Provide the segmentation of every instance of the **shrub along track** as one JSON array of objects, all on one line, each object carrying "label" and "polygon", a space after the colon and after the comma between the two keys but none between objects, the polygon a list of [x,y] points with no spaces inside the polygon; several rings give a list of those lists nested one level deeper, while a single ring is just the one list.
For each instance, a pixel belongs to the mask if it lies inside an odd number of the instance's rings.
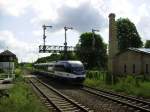
[{"label": "shrub along track", "polygon": [[108,91],[104,90],[97,89],[90,87],[82,85],[84,86],[80,89],[88,93],[98,96],[103,97],[107,99],[122,105],[127,107],[127,109],[129,108],[134,111],[139,112],[150,112],[150,102],[143,100],[132,97],[127,96],[123,95]]},{"label": "shrub along track", "polygon": [[36,93],[37,91],[40,96],[42,100],[43,99],[44,100],[46,105],[53,111],[60,112],[93,112],[93,111],[89,109],[84,106],[83,106],[77,102],[69,98],[58,91],[49,85],[48,85],[40,80],[36,78],[32,78],[29,80],[32,86],[33,88],[34,86],[34,91],[36,88]]}]

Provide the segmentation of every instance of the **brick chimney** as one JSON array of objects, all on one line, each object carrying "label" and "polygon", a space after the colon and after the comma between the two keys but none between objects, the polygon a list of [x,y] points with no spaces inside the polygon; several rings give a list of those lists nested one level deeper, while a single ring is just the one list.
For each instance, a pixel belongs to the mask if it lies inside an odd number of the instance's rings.
[{"label": "brick chimney", "polygon": [[108,52],[109,50],[108,63],[108,71],[113,74],[114,74],[115,70],[114,72],[114,62],[115,64],[114,59],[115,57],[118,52],[118,47],[117,36],[117,32],[115,18],[115,14],[114,13],[110,13],[109,16],[109,45]]}]

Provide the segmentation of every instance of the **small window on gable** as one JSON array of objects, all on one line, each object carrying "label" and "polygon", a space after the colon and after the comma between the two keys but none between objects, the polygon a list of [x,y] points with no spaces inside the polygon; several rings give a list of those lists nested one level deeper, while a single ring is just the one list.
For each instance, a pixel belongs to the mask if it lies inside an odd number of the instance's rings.
[{"label": "small window on gable", "polygon": [[127,71],[126,68],[127,70],[126,64],[124,64],[124,73],[128,72]]},{"label": "small window on gable", "polygon": [[135,64],[133,64],[133,73],[135,73]]},{"label": "small window on gable", "polygon": [[146,73],[149,73],[148,68],[148,64],[146,64]]}]

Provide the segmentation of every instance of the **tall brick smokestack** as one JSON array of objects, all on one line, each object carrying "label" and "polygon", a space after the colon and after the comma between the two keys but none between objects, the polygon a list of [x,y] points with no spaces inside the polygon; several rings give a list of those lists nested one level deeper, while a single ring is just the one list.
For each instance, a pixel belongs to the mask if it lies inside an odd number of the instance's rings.
[{"label": "tall brick smokestack", "polygon": [[114,74],[115,70],[114,69],[114,62],[115,64],[114,59],[115,57],[118,52],[118,48],[117,35],[117,31],[115,19],[115,14],[114,13],[110,13],[109,16],[109,50],[108,65],[108,69],[109,73],[110,73]]}]

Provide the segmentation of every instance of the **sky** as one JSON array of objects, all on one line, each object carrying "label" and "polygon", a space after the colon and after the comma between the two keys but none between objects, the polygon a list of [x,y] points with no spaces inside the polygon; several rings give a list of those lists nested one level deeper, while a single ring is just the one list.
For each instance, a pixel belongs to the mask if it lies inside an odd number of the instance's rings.
[{"label": "sky", "polygon": [[101,30],[99,32],[95,32],[101,35],[105,43],[108,43],[108,15],[111,13],[115,13],[117,19],[121,17],[124,18],[129,18],[136,26],[139,33],[141,37],[144,42],[149,39],[150,41],[150,12],[149,14],[150,6],[150,0],[0,0],[0,52],[1,52],[7,49],[11,51],[16,54],[20,62],[34,62],[37,58],[45,56],[50,54],[38,53],[38,46],[43,44],[43,38],[42,40],[43,31],[42,26],[43,24],[47,25],[51,25],[54,27],[46,30],[46,45],[64,45],[64,26],[73,27],[73,30],[67,30],[67,41],[68,45],[74,46],[78,43],[80,34],[84,32],[91,32],[92,28]]}]

